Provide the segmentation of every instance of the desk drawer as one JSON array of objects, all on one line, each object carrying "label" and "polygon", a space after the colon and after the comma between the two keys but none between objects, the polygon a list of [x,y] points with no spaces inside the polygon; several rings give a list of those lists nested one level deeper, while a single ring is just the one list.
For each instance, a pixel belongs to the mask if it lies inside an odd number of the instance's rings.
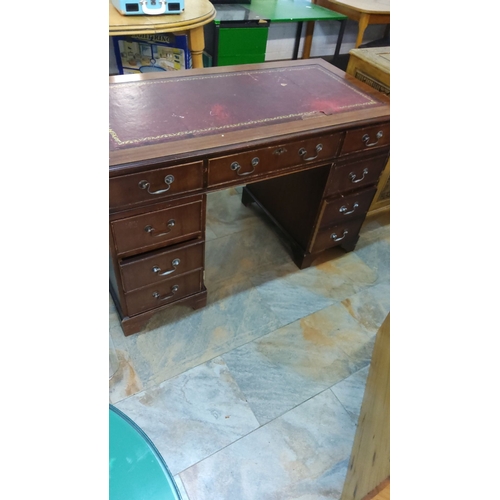
[{"label": "desk drawer", "polygon": [[178,205],[172,207],[111,222],[117,255],[120,255],[137,250],[144,251],[187,240],[201,236],[203,228],[203,206],[201,198],[199,201]]},{"label": "desk drawer", "polygon": [[343,155],[355,152],[379,148],[390,144],[390,127],[389,123],[383,123],[383,124],[347,131],[340,154]]},{"label": "desk drawer", "polygon": [[123,287],[126,292],[182,275],[188,272],[198,269],[203,268],[204,256],[204,242],[199,242],[194,244],[181,244],[167,250],[158,251],[150,253],[122,261],[120,265]]},{"label": "desk drawer", "polygon": [[240,182],[260,177],[279,170],[300,165],[322,161],[333,160],[339,148],[341,137],[341,133],[289,143],[285,143],[271,147],[236,154],[208,160],[208,187],[229,183]]},{"label": "desk drawer", "polygon": [[317,233],[312,243],[310,252],[313,253],[319,252],[329,248],[344,244],[353,238],[358,238],[358,234],[364,220],[364,216],[347,222],[337,224],[321,230]]},{"label": "desk drawer", "polygon": [[203,188],[203,161],[192,163],[171,167],[167,167],[148,171],[141,173],[112,178],[109,181],[109,205],[111,209],[131,206],[140,203],[162,200],[176,194],[189,193]]},{"label": "desk drawer", "polygon": [[329,196],[362,188],[376,183],[380,175],[386,164],[389,155],[386,153],[381,155],[373,156],[355,161],[350,161],[346,163],[341,162],[331,169],[326,188],[325,195]]},{"label": "desk drawer", "polygon": [[374,195],[376,191],[376,187],[371,187],[349,195],[338,198],[331,198],[324,201],[322,207],[321,218],[319,226],[324,227],[337,223],[347,221],[363,215],[367,212],[373,199]]},{"label": "desk drawer", "polygon": [[203,270],[198,270],[193,272],[163,281],[163,282],[124,294],[128,310],[128,315],[130,316],[165,305],[192,294],[201,291],[203,286]]}]

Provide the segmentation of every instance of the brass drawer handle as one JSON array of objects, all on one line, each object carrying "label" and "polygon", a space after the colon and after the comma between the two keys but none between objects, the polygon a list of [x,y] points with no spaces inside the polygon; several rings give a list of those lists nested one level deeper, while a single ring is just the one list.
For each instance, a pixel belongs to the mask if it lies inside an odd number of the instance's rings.
[{"label": "brass drawer handle", "polygon": [[353,210],[347,211],[347,207],[345,205],[341,207],[340,206],[339,212],[343,214],[344,215],[348,215],[354,213],[355,211],[359,206],[359,205],[356,201],[351,209]]},{"label": "brass drawer handle", "polygon": [[153,195],[157,195],[162,194],[166,192],[170,189],[171,184],[173,183],[175,179],[173,175],[168,175],[164,178],[164,182],[169,186],[165,189],[152,192],[150,190],[150,184],[148,181],[142,180],[139,183],[139,188],[146,190],[149,194]]},{"label": "brass drawer handle", "polygon": [[157,292],[155,292],[152,294],[154,298],[155,298],[158,300],[165,300],[174,296],[177,291],[179,290],[179,286],[177,285],[173,285],[171,289],[172,290],[171,293],[168,294],[164,296],[162,296]]},{"label": "brass drawer handle", "polygon": [[332,233],[330,236],[331,239],[336,242],[340,241],[345,238],[345,237],[348,233],[348,230],[344,230],[343,233],[344,234],[340,237],[338,237],[336,233]]},{"label": "brass drawer handle", "polygon": [[252,170],[248,172],[240,173],[241,165],[237,162],[233,162],[230,167],[232,171],[236,171],[237,175],[242,176],[250,175],[251,174],[255,171],[255,167],[259,164],[259,160],[260,161],[258,157],[254,157],[251,161],[251,164],[253,168]]},{"label": "brass drawer handle", "polygon": [[362,181],[368,173],[368,168],[365,168],[362,173],[363,175],[361,178],[357,179],[356,178],[356,174],[353,172],[350,173],[349,176],[351,178],[351,182],[353,183],[357,183]]},{"label": "brass drawer handle", "polygon": [[149,225],[144,228],[144,230],[154,237],[161,237],[166,235],[170,233],[172,228],[175,226],[175,221],[176,220],[172,219],[168,221],[167,226],[170,229],[166,232],[154,235],[153,233],[155,232],[155,228]]},{"label": "brass drawer handle", "polygon": [[382,138],[383,134],[383,131],[379,131],[376,135],[377,140],[376,141],[372,143],[368,143],[368,142],[370,139],[369,135],[367,134],[363,135],[362,140],[365,144],[366,147],[370,147],[375,145],[377,144],[379,139]]},{"label": "brass drawer handle", "polygon": [[316,153],[316,155],[312,157],[306,158],[305,157],[306,153],[307,155],[307,150],[304,148],[300,148],[298,152],[299,156],[303,157],[304,161],[310,161],[316,159],[323,148],[322,144],[321,143],[317,145],[315,149]]},{"label": "brass drawer handle", "polygon": [[157,273],[159,277],[160,276],[166,276],[176,271],[177,265],[178,267],[180,263],[180,259],[176,258],[172,262],[173,269],[160,273],[161,272],[161,268],[157,266],[152,267],[152,272]]}]

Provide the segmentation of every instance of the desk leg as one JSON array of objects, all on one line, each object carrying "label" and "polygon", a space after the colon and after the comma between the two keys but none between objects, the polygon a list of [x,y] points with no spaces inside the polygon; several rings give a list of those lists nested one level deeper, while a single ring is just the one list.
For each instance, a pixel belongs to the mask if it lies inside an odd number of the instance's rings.
[{"label": "desk leg", "polygon": [[205,47],[204,42],[204,33],[203,26],[197,28],[189,30],[188,34],[189,46],[191,52],[192,60],[192,64],[193,68],[203,68],[203,52]]},{"label": "desk leg", "polygon": [[364,33],[369,23],[370,18],[370,14],[364,13],[362,13],[358,22],[358,33],[356,41],[355,48],[357,48],[362,44]]},{"label": "desk leg", "polygon": [[340,55],[340,51],[343,39],[343,37],[347,21],[346,19],[340,21],[340,27],[336,45],[335,52],[333,58],[333,62],[334,64],[337,60],[338,56]]},{"label": "desk leg", "polygon": [[298,52],[300,44],[302,29],[303,23],[304,22],[300,21],[297,23],[297,27],[296,36],[294,49],[292,59],[295,60],[298,58]]},{"label": "desk leg", "polygon": [[311,49],[314,29],[315,25],[315,21],[310,21],[306,23],[306,30],[303,50],[302,59],[308,59],[310,56]]},{"label": "desk leg", "polygon": [[217,68],[218,64],[218,60],[219,42],[220,24],[215,24],[214,34],[212,61],[212,66]]}]

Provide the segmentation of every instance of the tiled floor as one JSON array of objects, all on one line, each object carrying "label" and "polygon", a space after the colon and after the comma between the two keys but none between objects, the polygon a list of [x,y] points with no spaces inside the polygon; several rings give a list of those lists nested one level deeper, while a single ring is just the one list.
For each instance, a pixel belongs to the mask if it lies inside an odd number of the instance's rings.
[{"label": "tiled floor", "polygon": [[207,307],[197,311],[184,307],[174,308],[153,318],[144,332],[128,337],[122,334],[114,306],[110,298],[110,353],[116,353],[116,371],[110,379],[110,402],[136,422],[152,440],[169,466],[184,500],[238,500],[339,499],[352,446],[375,336],[389,310],[389,218],[387,214],[365,221],[356,250],[347,254],[338,248],[330,250],[309,268],[301,271],[296,267],[271,226],[256,207],[245,208],[240,201],[240,189],[231,189],[208,195],[206,261]]}]

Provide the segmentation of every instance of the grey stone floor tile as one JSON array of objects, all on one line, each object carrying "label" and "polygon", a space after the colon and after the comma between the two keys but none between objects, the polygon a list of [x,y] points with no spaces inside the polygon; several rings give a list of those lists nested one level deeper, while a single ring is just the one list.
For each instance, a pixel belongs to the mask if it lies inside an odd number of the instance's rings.
[{"label": "grey stone floor tile", "polygon": [[[372,335],[353,318],[349,315],[341,304],[336,304],[292,323],[238,348],[226,353],[223,357],[234,378],[238,383],[260,424],[264,424],[296,406],[323,390],[344,379],[370,361],[366,354],[373,348]],[[359,350],[364,352],[360,358]]]},{"label": "grey stone floor tile", "polygon": [[365,390],[366,382],[369,370],[369,365],[368,365],[331,387],[332,391],[349,414],[356,425],[358,421]]},{"label": "grey stone floor tile", "polygon": [[326,390],[308,401],[181,473],[182,481],[191,500],[235,499],[242,500],[300,499],[333,500],[340,498],[341,485],[345,476],[346,462],[350,455],[355,429],[354,423],[330,390]]},{"label": "grey stone floor tile", "polygon": [[242,232],[237,232],[206,242],[205,258],[206,262],[206,285],[208,290],[214,284],[227,280],[242,278],[246,278],[270,267],[290,261],[290,256],[270,227],[259,223]]},{"label": "grey stone floor tile", "polygon": [[263,223],[257,215],[255,211],[244,206],[241,202],[241,193],[234,188],[230,188],[226,190],[214,192],[207,195],[207,225],[216,237],[218,238],[246,230],[256,225],[262,225]]},{"label": "grey stone floor tile", "polygon": [[388,226],[384,226],[362,234],[353,253],[356,255],[376,273],[376,279],[374,284],[385,283],[390,283],[390,230]]},{"label": "grey stone floor tile", "polygon": [[150,438],[164,459],[174,477],[180,472],[246,435],[258,427],[258,423],[238,386],[231,376],[227,367],[220,357],[205,364],[201,365],[155,387],[144,391],[119,402],[115,406],[133,420]]},{"label": "grey stone floor tile", "polygon": [[217,236],[208,224],[207,223],[205,230],[205,241],[209,241],[217,239]]},{"label": "grey stone floor tile", "polygon": [[390,285],[387,283],[380,283],[380,284],[364,289],[358,293],[341,301],[346,308],[351,316],[368,330],[376,334],[390,310]]},{"label": "grey stone floor tile", "polygon": [[336,301],[342,300],[373,284],[376,279],[376,274],[357,256],[351,253],[337,254],[335,259],[326,262],[318,261],[311,267],[301,270],[292,262],[288,261],[280,266],[274,266],[252,275],[250,279],[269,306],[281,320],[284,325],[331,305]]},{"label": "grey stone floor tile", "polygon": [[279,320],[250,282],[242,281],[229,281],[213,289],[206,307],[196,311],[186,307],[173,308],[159,314],[151,320],[148,329],[136,335],[124,337],[119,325],[110,331],[118,355],[124,359],[124,373],[130,375],[120,377],[120,386],[113,387],[111,401],[115,402],[140,390],[151,387],[254,339],[273,331],[280,326]]},{"label": "grey stone floor tile", "polygon": [[190,500],[188,495],[184,487],[184,485],[179,475],[178,474],[174,476],[174,480],[177,487],[179,491],[180,497],[181,500]]}]

